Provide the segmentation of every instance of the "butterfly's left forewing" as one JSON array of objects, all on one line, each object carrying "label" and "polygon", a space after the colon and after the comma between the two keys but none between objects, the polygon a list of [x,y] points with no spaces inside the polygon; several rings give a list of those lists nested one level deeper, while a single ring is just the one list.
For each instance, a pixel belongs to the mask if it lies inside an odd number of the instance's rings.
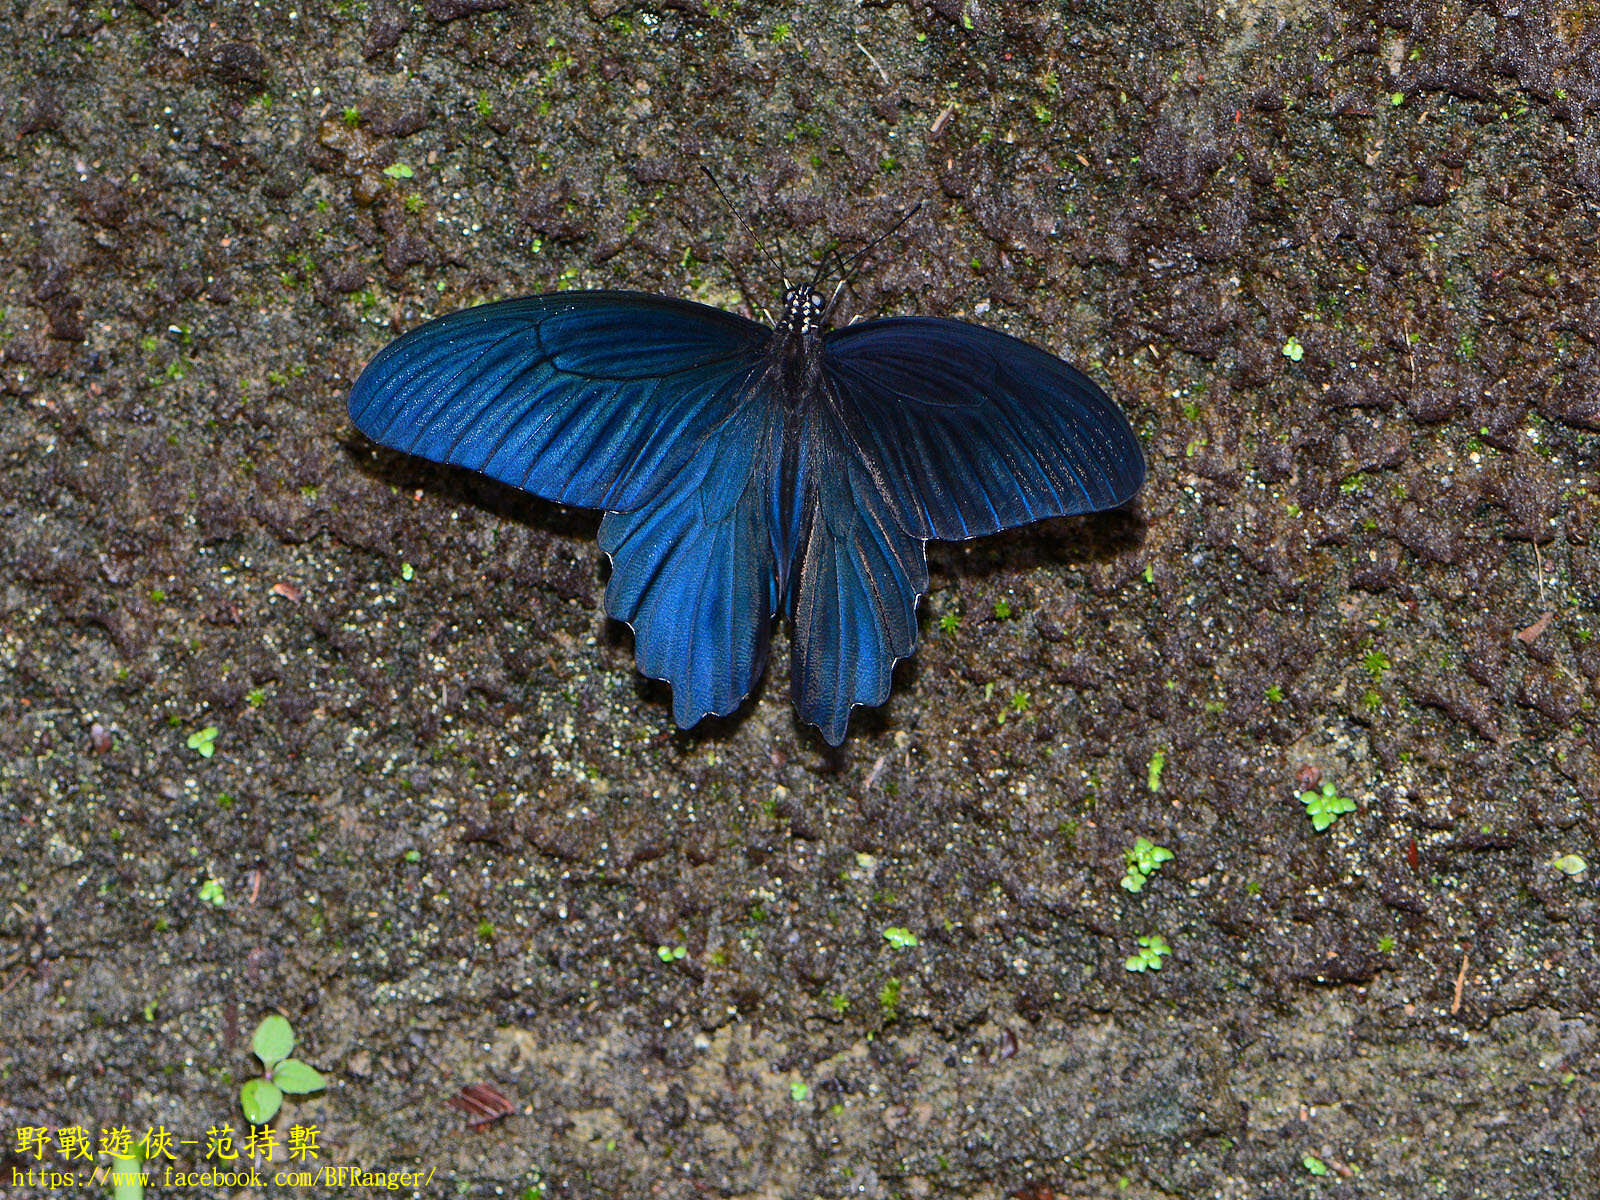
[{"label": "butterfly's left forewing", "polygon": [[389,344],[364,370],[348,398],[350,417],[365,434],[381,443],[434,461],[469,467],[550,500],[622,512],[636,508],[682,470],[711,432],[728,420],[742,399],[741,381],[763,352],[771,331],[746,319],[701,304],[638,293],[572,291],[479,305],[432,321]]}]

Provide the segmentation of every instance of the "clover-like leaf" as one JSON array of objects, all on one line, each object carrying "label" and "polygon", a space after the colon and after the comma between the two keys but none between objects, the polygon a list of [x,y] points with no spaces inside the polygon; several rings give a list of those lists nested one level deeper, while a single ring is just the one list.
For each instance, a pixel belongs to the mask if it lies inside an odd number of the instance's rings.
[{"label": "clover-like leaf", "polygon": [[268,1071],[272,1071],[274,1067],[288,1057],[295,1045],[294,1034],[288,1021],[279,1014],[271,1014],[262,1021],[255,1031],[252,1041],[253,1051]]},{"label": "clover-like leaf", "polygon": [[283,1093],[298,1095],[323,1090],[327,1086],[324,1077],[312,1067],[297,1059],[286,1059],[278,1064],[272,1071],[272,1081]]},{"label": "clover-like leaf", "polygon": [[248,1121],[253,1125],[263,1125],[270,1121],[282,1105],[283,1093],[272,1081],[262,1078],[251,1078],[242,1086],[240,1096],[241,1105]]}]

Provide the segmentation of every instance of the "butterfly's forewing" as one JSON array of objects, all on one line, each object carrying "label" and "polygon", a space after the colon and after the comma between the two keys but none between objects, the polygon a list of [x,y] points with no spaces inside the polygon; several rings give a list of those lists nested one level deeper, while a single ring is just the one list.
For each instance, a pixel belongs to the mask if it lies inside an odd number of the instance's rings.
[{"label": "butterfly's forewing", "polygon": [[598,540],[613,562],[606,594],[607,612],[633,626],[639,671],[672,684],[675,721],[686,729],[708,714],[729,714],[749,693],[765,667],[771,618],[777,607],[776,576],[769,526],[773,407],[751,391],[760,374],[752,370],[744,381],[745,397],[728,421],[711,432],[681,470],[637,511],[605,515]]},{"label": "butterfly's forewing", "polygon": [[879,705],[888,698],[895,661],[912,653],[916,639],[916,604],[928,581],[923,539],[901,527],[887,496],[871,476],[863,459],[846,444],[847,435],[833,396],[812,407],[806,427],[808,475],[806,513],[788,605],[792,626],[792,693],[800,718],[817,726],[830,745],[842,743],[853,705]]},{"label": "butterfly's forewing", "polygon": [[363,371],[349,398],[350,417],[362,431],[380,443],[442,463],[465,466],[553,501],[624,512],[636,508],[682,471],[710,432],[723,424],[741,401],[740,380],[761,357],[771,331],[739,316],[696,303],[636,293],[602,291],[548,294],[478,306],[431,321],[388,345]]},{"label": "butterfly's forewing", "polygon": [[1049,517],[1086,513],[1113,507],[1131,498],[1143,482],[1144,464],[1138,440],[1121,411],[1095,383],[1053,355],[1002,333],[947,319],[894,318],[845,327],[824,336],[824,369],[839,397],[847,432],[893,506],[903,529],[923,539],[959,540]]}]

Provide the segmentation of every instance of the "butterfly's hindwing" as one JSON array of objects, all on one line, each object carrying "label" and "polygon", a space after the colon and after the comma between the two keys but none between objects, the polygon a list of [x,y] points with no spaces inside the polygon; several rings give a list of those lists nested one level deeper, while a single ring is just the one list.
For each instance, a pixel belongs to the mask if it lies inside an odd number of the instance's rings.
[{"label": "butterfly's hindwing", "polygon": [[387,346],[365,369],[349,397],[350,417],[364,433],[381,443],[443,463],[464,466],[557,502],[622,512],[635,508],[682,470],[707,435],[726,421],[741,398],[744,375],[760,361],[771,332],[748,320],[708,306],[637,293],[576,291],[481,305],[429,322]]},{"label": "butterfly's hindwing", "polygon": [[684,467],[641,507],[631,513],[607,513],[598,540],[613,562],[606,594],[607,612],[633,626],[637,667],[645,675],[671,683],[675,720],[685,729],[707,715],[731,713],[752,690],[766,663],[771,618],[777,606],[776,573],[769,533],[773,409],[747,388],[733,416],[707,437]]},{"label": "butterfly's hindwing", "polygon": [[830,745],[842,743],[852,706],[882,704],[889,694],[895,661],[913,653],[917,637],[916,606],[928,580],[923,540],[903,529],[880,485],[873,479],[859,455],[847,447],[836,396],[827,394],[811,407],[805,433],[809,464],[803,496],[806,509],[788,606],[792,624],[792,692],[800,718],[817,725]]},{"label": "butterfly's hindwing", "polygon": [[1143,482],[1144,464],[1138,441],[1123,414],[1097,385],[1060,359],[1007,335],[961,322],[927,318],[895,318],[845,327],[824,337],[824,369],[839,394],[850,438],[889,499],[903,528],[922,538],[960,540],[1044,518],[1103,510],[1128,500]]}]

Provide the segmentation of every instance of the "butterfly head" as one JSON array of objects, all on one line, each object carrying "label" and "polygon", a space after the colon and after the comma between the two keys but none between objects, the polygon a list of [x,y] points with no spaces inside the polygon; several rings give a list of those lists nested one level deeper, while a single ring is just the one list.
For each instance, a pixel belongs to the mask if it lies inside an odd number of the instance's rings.
[{"label": "butterfly head", "polygon": [[790,287],[785,294],[782,328],[795,333],[810,334],[819,330],[825,313],[826,303],[822,295],[809,286]]}]

